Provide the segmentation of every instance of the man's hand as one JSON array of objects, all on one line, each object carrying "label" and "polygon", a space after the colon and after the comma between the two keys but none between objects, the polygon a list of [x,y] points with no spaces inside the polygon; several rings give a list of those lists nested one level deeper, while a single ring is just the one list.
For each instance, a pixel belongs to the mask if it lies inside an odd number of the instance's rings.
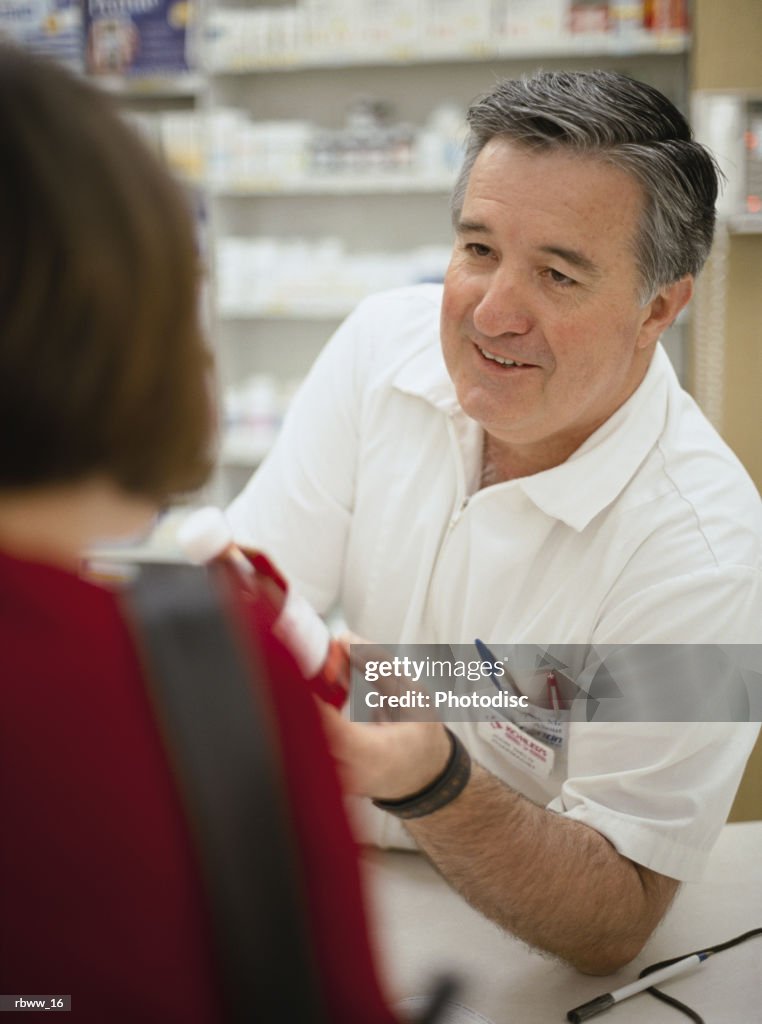
[{"label": "man's hand", "polygon": [[348,721],[334,708],[321,704],[320,708],[326,733],[344,785],[349,792],[382,800],[398,800],[413,795],[426,787],[444,770],[450,755],[450,741],[441,723],[423,722],[382,723],[367,724]]}]

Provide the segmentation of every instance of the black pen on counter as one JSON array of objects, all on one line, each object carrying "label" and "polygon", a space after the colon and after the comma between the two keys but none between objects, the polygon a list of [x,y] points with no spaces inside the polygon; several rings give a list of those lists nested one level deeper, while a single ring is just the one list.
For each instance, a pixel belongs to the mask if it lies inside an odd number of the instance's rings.
[{"label": "black pen on counter", "polygon": [[604,994],[567,1012],[567,1020],[575,1024],[579,1024],[608,1009],[612,1006],[665,980],[683,974],[701,964],[712,954],[706,950],[683,958],[663,968],[647,974],[628,985],[609,993]]}]

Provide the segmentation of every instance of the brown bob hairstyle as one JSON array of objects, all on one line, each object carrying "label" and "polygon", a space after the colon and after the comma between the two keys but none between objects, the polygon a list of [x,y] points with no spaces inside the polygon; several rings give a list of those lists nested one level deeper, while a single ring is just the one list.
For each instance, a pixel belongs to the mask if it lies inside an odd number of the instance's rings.
[{"label": "brown bob hairstyle", "polygon": [[200,487],[210,471],[213,424],[209,354],[203,342],[198,313],[199,262],[192,219],[185,196],[147,146],[121,119],[109,99],[64,69],[3,44],[0,53],[0,490],[33,488],[105,476],[129,494],[163,502],[172,495]]}]

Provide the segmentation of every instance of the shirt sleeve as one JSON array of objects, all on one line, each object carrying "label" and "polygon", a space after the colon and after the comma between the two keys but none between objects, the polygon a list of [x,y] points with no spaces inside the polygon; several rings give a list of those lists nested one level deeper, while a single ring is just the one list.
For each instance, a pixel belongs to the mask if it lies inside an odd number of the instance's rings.
[{"label": "shirt sleeve", "polygon": [[[629,721],[610,711],[608,721],[572,722],[569,727],[567,780],[549,808],[597,829],[626,857],[653,870],[682,881],[695,881],[701,877],[710,851],[725,822],[760,727],[758,721],[734,720],[738,707],[738,674],[725,677],[711,665],[695,676],[695,720],[640,720],[636,712],[639,702],[646,712],[663,706],[672,716],[689,719],[692,705],[687,691],[677,695],[677,704],[643,703],[642,688],[669,687],[674,676],[667,669],[671,658],[693,666],[704,646],[742,644],[751,651],[762,620],[759,573],[752,568],[734,566],[703,571],[672,579],[609,605],[611,612],[603,615],[596,636],[605,640],[623,636],[640,638],[633,663],[644,666],[619,689],[632,685],[633,700],[621,693]],[[662,670],[642,679],[649,661],[639,653],[647,645],[669,645],[671,651],[655,662]],[[684,657],[674,639],[683,639]]]},{"label": "shirt sleeve", "polygon": [[244,490],[231,504],[226,513],[238,543],[260,549],[273,559],[288,580],[322,615],[330,610],[339,595],[355,490],[360,395],[362,388],[362,341],[366,334],[362,303],[337,331],[321,353],[290,406],[276,444]]},{"label": "shirt sleeve", "polygon": [[549,809],[588,825],[605,836],[622,855],[655,871],[681,881],[696,881],[701,878],[710,852],[727,817],[745,765],[759,732],[759,723],[704,722],[700,723],[575,723],[570,724],[568,764],[569,777]]}]

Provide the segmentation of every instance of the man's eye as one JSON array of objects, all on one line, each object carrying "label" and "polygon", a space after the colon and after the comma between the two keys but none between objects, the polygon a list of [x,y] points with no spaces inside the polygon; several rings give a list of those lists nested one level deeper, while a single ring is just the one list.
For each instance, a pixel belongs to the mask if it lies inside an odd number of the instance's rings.
[{"label": "man's eye", "polygon": [[473,255],[480,257],[490,256],[492,250],[486,245],[479,243],[466,243],[465,249]]},{"label": "man's eye", "polygon": [[562,285],[572,285],[576,283],[574,280],[561,272],[553,268],[548,268],[547,273],[553,282]]}]

